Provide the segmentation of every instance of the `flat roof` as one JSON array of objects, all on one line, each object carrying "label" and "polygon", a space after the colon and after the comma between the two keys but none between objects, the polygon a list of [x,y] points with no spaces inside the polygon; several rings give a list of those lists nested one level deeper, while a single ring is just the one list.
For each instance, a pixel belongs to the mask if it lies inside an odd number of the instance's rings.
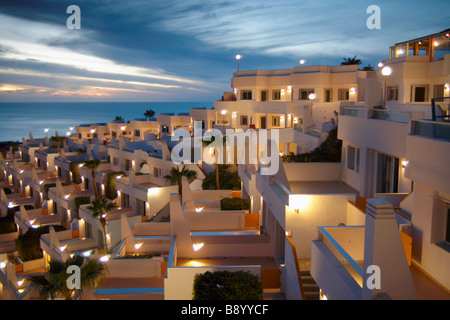
[{"label": "flat roof", "polygon": [[397,45],[404,44],[412,42],[415,42],[423,40],[428,39],[442,35],[448,33],[450,33],[450,28],[448,29],[447,29],[437,33],[425,36],[424,36],[414,39],[406,41],[404,41],[394,44]]}]

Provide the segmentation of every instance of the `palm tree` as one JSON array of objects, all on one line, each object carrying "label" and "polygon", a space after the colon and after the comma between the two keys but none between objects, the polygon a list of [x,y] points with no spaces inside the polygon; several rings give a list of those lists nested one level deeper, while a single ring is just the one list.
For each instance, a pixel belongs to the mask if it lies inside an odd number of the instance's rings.
[{"label": "palm tree", "polygon": [[115,115],[114,121],[117,121],[124,120],[124,118],[122,116],[118,115],[116,117]]},{"label": "palm tree", "polygon": [[[100,163],[100,160],[96,159],[95,160],[91,160],[84,162],[84,166],[89,169],[91,170],[92,179],[94,188],[95,197],[99,199],[97,187],[95,180],[96,175],[95,174],[95,170],[99,167]],[[100,197],[101,199],[101,196]]]},{"label": "palm tree", "polygon": [[356,58],[357,57],[356,55],[352,58],[343,58],[344,61],[340,63],[342,64],[340,65],[353,65],[357,64],[358,65],[362,63],[362,61],[361,60]]},{"label": "palm tree", "polygon": [[[220,177],[219,163],[217,158],[215,167],[216,166],[215,170],[216,174],[216,189],[219,190],[220,188],[220,180],[219,175]],[[203,139],[203,146],[205,147],[211,144],[215,141],[216,137],[217,136],[213,136],[211,139],[211,141],[204,141]],[[222,142],[224,147],[225,147],[227,137],[225,135]],[[225,152],[223,152],[223,160],[225,159]],[[222,162],[226,163],[225,162],[225,161]]]},{"label": "palm tree", "polygon": [[58,296],[63,296],[67,300],[71,300],[76,288],[70,289],[66,282],[71,275],[71,274],[67,272],[68,267],[72,265],[78,266],[80,269],[80,294],[84,288],[93,289],[103,280],[107,273],[107,269],[105,265],[97,260],[86,258],[79,254],[75,254],[74,256],[69,258],[64,262],[53,260],[49,261],[49,269],[42,274],[30,276],[27,280],[31,286],[38,289],[40,299],[48,299],[49,295],[51,300],[53,300]]},{"label": "palm tree", "polygon": [[11,148],[12,154],[13,159],[15,154],[17,148],[21,145],[20,144],[19,142],[9,141],[8,140],[7,145]]},{"label": "palm tree", "polygon": [[57,145],[58,153],[60,156],[60,149],[66,139],[66,137],[62,136],[52,136],[50,139],[51,141]]},{"label": "palm tree", "polygon": [[186,176],[189,181],[191,181],[197,178],[197,173],[196,171],[187,169],[185,165],[181,170],[177,167],[172,167],[169,175],[164,176],[165,179],[170,181],[172,183],[177,183],[178,185],[178,194],[182,195],[182,176]]},{"label": "palm tree", "polygon": [[155,111],[151,109],[148,109],[144,114],[145,118],[146,116],[149,121],[154,115],[155,113]]},{"label": "palm tree", "polygon": [[105,198],[102,199],[96,198],[92,200],[91,205],[87,208],[92,212],[92,216],[95,218],[99,218],[99,220],[103,230],[104,242],[105,250],[107,254],[108,252],[106,237],[106,214],[113,209],[117,207],[116,203],[111,202],[107,202],[109,201]]}]

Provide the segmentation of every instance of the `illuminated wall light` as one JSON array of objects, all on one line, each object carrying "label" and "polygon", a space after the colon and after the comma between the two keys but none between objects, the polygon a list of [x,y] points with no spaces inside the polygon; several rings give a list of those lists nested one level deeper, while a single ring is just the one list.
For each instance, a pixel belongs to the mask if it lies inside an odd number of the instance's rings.
[{"label": "illuminated wall light", "polygon": [[356,92],[356,88],[352,87],[351,89],[350,87],[350,93],[355,93]]},{"label": "illuminated wall light", "polygon": [[89,257],[91,253],[89,252],[91,251],[87,251],[83,252],[83,254],[84,257]]},{"label": "illuminated wall light", "polygon": [[310,205],[311,199],[309,196],[303,195],[293,195],[293,196],[289,198],[289,206],[296,212],[294,213],[300,214],[300,212],[306,209]]},{"label": "illuminated wall light", "polygon": [[195,210],[196,212],[200,212],[205,208],[203,207],[199,208],[196,208]]},{"label": "illuminated wall light", "polygon": [[292,231],[291,230],[287,230],[285,233],[286,236],[288,237],[292,237]]},{"label": "illuminated wall light", "polygon": [[142,247],[143,243],[144,242],[139,242],[141,243],[136,243],[134,246],[135,249],[137,250]]},{"label": "illuminated wall light", "polygon": [[107,256],[102,256],[99,260],[102,262],[107,262],[109,259],[109,257]]},{"label": "illuminated wall light", "polygon": [[121,126],[120,129],[120,130],[124,131],[122,130],[125,130],[125,126]]},{"label": "illuminated wall light", "polygon": [[24,280],[19,280],[21,281],[17,281],[17,285],[20,287],[24,282]]},{"label": "illuminated wall light", "polygon": [[31,219],[33,220],[29,220],[29,225],[32,226],[33,224],[36,220],[37,219]]},{"label": "illuminated wall light", "polygon": [[14,208],[15,206],[13,202],[9,202],[8,207],[9,208]]},{"label": "illuminated wall light", "polygon": [[310,100],[314,100],[316,97],[317,96],[313,93],[311,93],[310,95],[309,93],[309,98]]},{"label": "illuminated wall light", "polygon": [[61,253],[62,252],[66,249],[67,245],[63,246],[62,245],[59,249]]},{"label": "illuminated wall light", "polygon": [[439,46],[439,42],[438,41],[434,41],[434,43],[433,43],[435,47]]},{"label": "illuminated wall light", "polygon": [[81,163],[79,164],[78,165],[79,168],[83,167],[83,164]]},{"label": "illuminated wall light", "polygon": [[4,262],[0,262],[0,268],[2,269],[6,267],[6,263]]},{"label": "illuminated wall light", "polygon": [[288,92],[291,92],[292,90],[292,86],[288,86],[287,89]]},{"label": "illuminated wall light", "polygon": [[203,241],[202,243],[197,243],[193,244],[193,250],[196,251],[200,250],[204,245]]},{"label": "illuminated wall light", "polygon": [[403,160],[402,163],[402,167],[404,168],[408,166],[409,162],[408,160]]},{"label": "illuminated wall light", "polygon": [[285,94],[285,89],[281,89],[281,94]]},{"label": "illuminated wall light", "polygon": [[450,87],[448,83],[447,82],[444,86],[445,90],[449,90]]}]

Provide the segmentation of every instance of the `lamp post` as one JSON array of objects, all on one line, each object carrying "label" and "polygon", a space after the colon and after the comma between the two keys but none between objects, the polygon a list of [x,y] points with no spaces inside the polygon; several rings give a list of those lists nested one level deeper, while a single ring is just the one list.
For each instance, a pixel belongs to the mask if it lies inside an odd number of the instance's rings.
[{"label": "lamp post", "polygon": [[237,71],[239,71],[239,61],[242,57],[242,55],[238,54],[237,54],[235,58],[236,58],[237,62]]},{"label": "lamp post", "polygon": [[392,74],[392,70],[391,67],[387,66],[385,66],[381,71],[381,72],[384,77],[384,93],[383,108],[386,109],[387,93],[387,77],[391,75]]}]

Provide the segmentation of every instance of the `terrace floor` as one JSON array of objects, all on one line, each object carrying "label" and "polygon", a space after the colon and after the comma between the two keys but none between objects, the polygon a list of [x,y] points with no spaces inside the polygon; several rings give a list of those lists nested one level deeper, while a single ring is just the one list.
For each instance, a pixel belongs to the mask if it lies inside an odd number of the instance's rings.
[{"label": "terrace floor", "polygon": [[347,193],[359,194],[359,192],[346,184],[341,182],[335,181],[289,181],[289,184],[292,194],[349,194]]}]

